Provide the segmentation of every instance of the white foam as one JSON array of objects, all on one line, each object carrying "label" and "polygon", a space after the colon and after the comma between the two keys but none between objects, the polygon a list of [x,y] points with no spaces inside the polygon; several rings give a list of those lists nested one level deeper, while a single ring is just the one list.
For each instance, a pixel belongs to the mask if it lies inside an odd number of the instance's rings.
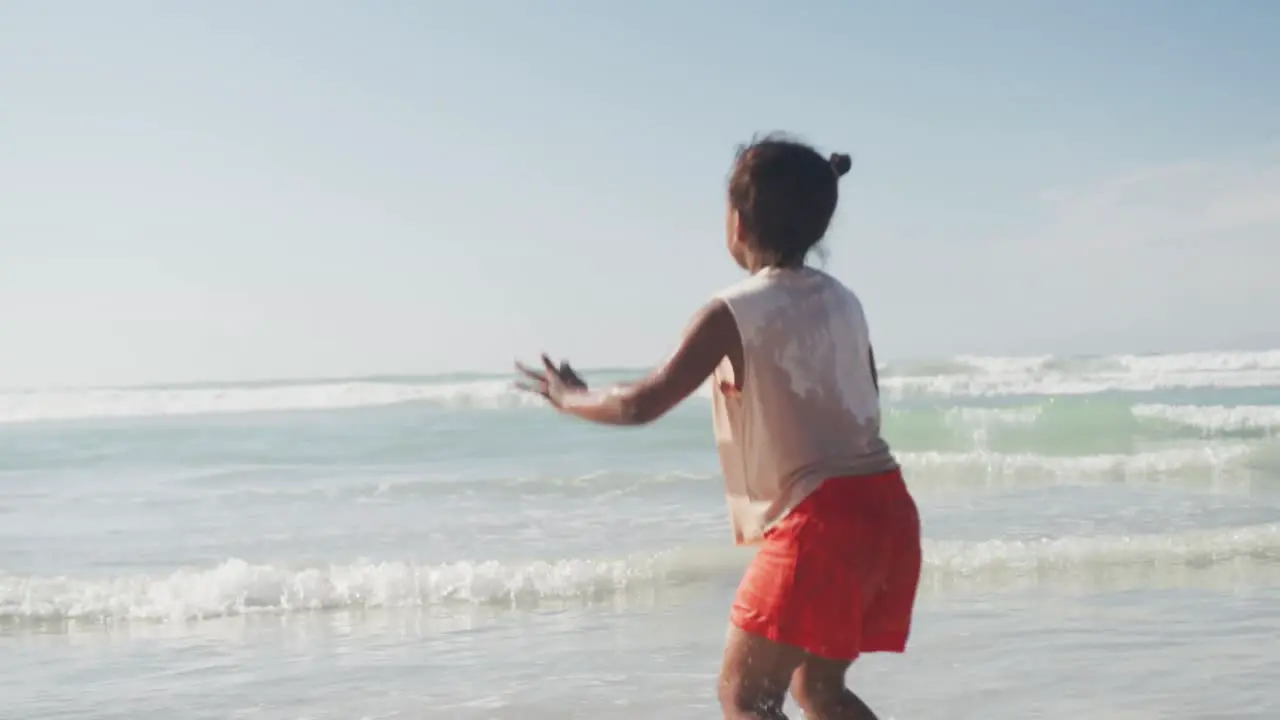
[{"label": "white foam", "polygon": [[1101,373],[1071,374],[1055,371],[1031,374],[897,377],[881,380],[882,389],[891,397],[919,394],[946,396],[1083,395],[1113,391],[1140,392],[1192,388],[1218,388],[1223,389],[1269,387],[1280,387],[1280,370],[1184,373],[1167,375],[1144,375],[1132,373]]},{"label": "white foam", "polygon": [[1127,479],[1157,478],[1179,472],[1220,471],[1239,464],[1253,455],[1255,449],[1244,443],[1214,444],[1128,454],[1115,453],[1078,456],[1055,456],[1030,453],[995,453],[983,451],[955,452],[932,451],[899,453],[899,460],[908,474],[908,481],[928,480],[935,483],[951,477],[951,471],[980,470],[977,475],[985,479],[1015,478],[1027,475],[1074,478],[1097,477]]},{"label": "white foam", "polygon": [[1025,406],[1006,408],[957,407],[949,409],[946,413],[947,420],[952,424],[967,428],[978,427],[1030,425],[1036,423],[1043,411],[1043,406]]},{"label": "white foam", "polygon": [[926,554],[929,566],[936,574],[965,576],[989,571],[1071,569],[1085,566],[1176,565],[1206,566],[1243,558],[1280,560],[1280,523],[1245,527],[1195,531],[1177,534],[1076,537],[1035,540],[991,540],[979,542],[942,541],[929,543]]},{"label": "white foam", "polygon": [[514,389],[505,381],[475,381],[459,383],[420,383],[339,382],[261,387],[100,389],[57,391],[21,391],[0,393],[0,423],[12,423],[80,419],[176,416],[284,411],[339,409],[392,405],[409,402],[423,402],[451,408],[500,408],[539,405],[542,399]]},{"label": "white foam", "polygon": [[7,576],[0,573],[0,621],[61,620],[192,620],[266,612],[299,612],[351,607],[411,607],[448,603],[516,605],[550,599],[585,599],[616,594],[667,577],[679,578],[670,552],[612,560],[565,560],[512,565],[493,561],[424,565],[402,562],[361,563],[296,570],[232,559],[210,570],[180,570],[163,577],[136,576],[99,580]]},{"label": "white foam", "polygon": [[[341,409],[419,402],[447,408],[498,409],[541,405],[541,399],[514,389],[507,378],[462,382],[426,380],[395,382],[372,380],[335,381],[266,386],[246,386],[15,391],[0,391],[0,424],[65,420]],[[1048,356],[1018,357],[961,357],[944,372],[935,364],[914,375],[909,368],[881,376],[881,385],[887,397],[910,395],[955,396],[1078,395],[1116,390],[1143,391],[1190,387],[1223,388],[1280,387],[1280,350],[1257,352],[1200,353],[1152,356],[1117,356],[1059,362]],[[711,395],[709,384],[704,384],[695,395],[704,399]]]},{"label": "white foam", "polygon": [[1254,430],[1273,431],[1280,428],[1280,406],[1176,406],[1152,404],[1134,406],[1131,411],[1135,417],[1156,419],[1197,428],[1208,434]]},{"label": "white foam", "polygon": [[960,355],[955,358],[956,362],[982,373],[997,375],[1021,374],[1037,372],[1041,370],[1052,361],[1053,356],[1047,355],[1025,356],[990,356]]},{"label": "white foam", "polygon": [[1214,372],[1273,371],[1280,370],[1280,349],[1259,351],[1219,352],[1204,352],[1154,355],[1121,355],[1113,358],[1133,372],[1144,374],[1159,375],[1187,373]]},{"label": "white foam", "polygon": [[[185,621],[267,612],[284,613],[346,608],[400,608],[459,603],[467,605],[529,606],[548,601],[588,601],[615,597],[640,589],[714,578],[732,579],[751,557],[748,552],[729,548],[711,551],[672,551],[612,560],[571,559],[533,563],[465,562],[424,566],[407,562],[359,563],[297,570],[233,559],[211,569],[184,569],[159,577],[141,576],[101,579],[0,576],[0,623],[152,621]],[[1069,575],[1100,567],[1164,566],[1201,567],[1247,559],[1268,562],[1280,560],[1280,524],[1154,535],[1072,537],[1037,540],[925,541],[925,572],[934,582],[984,575],[1057,572]]]},{"label": "white foam", "polygon": [[952,396],[1078,395],[1112,391],[1140,392],[1182,388],[1243,388],[1280,386],[1280,349],[1254,352],[1192,353],[1144,356],[1123,355],[1057,362],[1050,356],[1010,357],[986,357],[966,356],[958,358],[971,372],[938,374],[906,374],[881,378],[882,388],[892,395],[921,394]]}]

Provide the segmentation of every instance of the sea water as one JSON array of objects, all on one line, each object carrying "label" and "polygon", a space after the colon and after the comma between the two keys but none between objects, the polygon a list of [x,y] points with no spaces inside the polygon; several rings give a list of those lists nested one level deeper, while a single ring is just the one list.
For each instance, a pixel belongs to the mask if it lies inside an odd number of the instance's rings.
[{"label": "sea water", "polygon": [[[732,547],[704,393],[643,430],[602,428],[560,417],[498,377],[450,376],[7,392],[0,394],[0,718],[716,718],[715,685],[730,600],[751,551]],[[1079,358],[963,358],[882,367],[886,432],[922,509],[926,565],[908,654],[866,656],[849,675],[852,685],[886,718],[1278,718],[1280,706],[1280,351]],[[590,379],[606,383],[629,374],[601,372]]]}]

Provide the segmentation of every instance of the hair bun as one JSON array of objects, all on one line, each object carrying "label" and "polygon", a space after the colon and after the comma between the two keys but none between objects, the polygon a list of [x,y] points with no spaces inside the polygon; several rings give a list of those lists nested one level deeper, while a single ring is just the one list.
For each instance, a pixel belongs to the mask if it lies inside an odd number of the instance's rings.
[{"label": "hair bun", "polygon": [[832,153],[828,161],[838,177],[843,176],[851,170],[852,164],[851,158],[848,154]]}]

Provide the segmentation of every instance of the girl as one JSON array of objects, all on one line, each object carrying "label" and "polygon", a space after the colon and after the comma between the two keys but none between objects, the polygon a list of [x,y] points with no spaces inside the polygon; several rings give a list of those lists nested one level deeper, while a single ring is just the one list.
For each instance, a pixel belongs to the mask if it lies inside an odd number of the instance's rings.
[{"label": "girl", "polygon": [[805,265],[807,256],[825,235],[838,201],[838,178],[851,169],[848,155],[824,158],[806,144],[771,135],[738,151],[728,188],[727,244],[730,255],[751,276],[719,293],[696,314],[671,358],[641,381],[600,391],[589,389],[566,362],[558,366],[544,354],[542,370],[516,364],[527,379],[520,387],[544,396],[558,410],[599,424],[638,425],[656,420],[712,378],[714,430],[723,469],[733,532],[737,544],[760,546],[735,596],[718,692],[725,719],[783,719],[782,707],[788,688],[809,719],[875,719],[874,713],[844,685],[850,664],[863,652],[904,652],[922,563],[918,512],[888,446],[880,436],[878,378],[861,301],[835,278]]}]

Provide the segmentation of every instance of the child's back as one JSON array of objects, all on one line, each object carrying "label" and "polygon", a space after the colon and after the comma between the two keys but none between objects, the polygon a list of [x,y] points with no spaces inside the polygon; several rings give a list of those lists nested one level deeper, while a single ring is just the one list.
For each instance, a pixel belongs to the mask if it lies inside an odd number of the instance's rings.
[{"label": "child's back", "polygon": [[741,544],[758,541],[765,530],[829,478],[874,475],[898,468],[880,432],[879,400],[866,320],[858,297],[837,280],[819,270],[803,267],[794,269],[767,268],[718,294],[733,314],[742,341],[744,377],[735,379],[731,362],[724,360],[714,376],[714,424],[728,492],[735,539]]}]

